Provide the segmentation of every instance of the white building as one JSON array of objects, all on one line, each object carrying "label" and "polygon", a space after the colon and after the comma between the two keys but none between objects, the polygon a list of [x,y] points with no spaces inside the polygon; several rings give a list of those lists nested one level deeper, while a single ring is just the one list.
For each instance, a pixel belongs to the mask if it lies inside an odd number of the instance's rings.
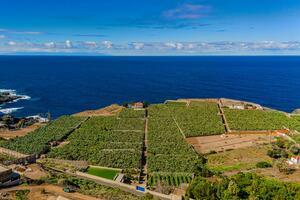
[{"label": "white building", "polygon": [[289,164],[292,165],[296,165],[300,164],[300,156],[292,156],[288,161]]}]

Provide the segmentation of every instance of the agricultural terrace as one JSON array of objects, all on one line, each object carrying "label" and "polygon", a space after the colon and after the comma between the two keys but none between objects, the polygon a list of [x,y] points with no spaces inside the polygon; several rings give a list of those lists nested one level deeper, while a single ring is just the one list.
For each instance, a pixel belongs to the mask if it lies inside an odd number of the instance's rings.
[{"label": "agricultural terrace", "polygon": [[56,141],[61,141],[66,137],[83,122],[87,118],[83,117],[63,116],[51,122],[47,125],[36,130],[30,133],[23,137],[19,137],[5,141],[1,141],[0,145],[5,148],[7,148],[19,152],[26,154],[39,154],[47,152],[51,147],[50,143]]},{"label": "agricultural terrace", "polygon": [[68,139],[69,143],[61,147],[53,149],[48,156],[56,158],[71,160],[85,160],[94,165],[125,169],[138,169],[140,164],[141,158],[142,144],[144,137],[144,126],[145,122],[143,119],[135,118],[98,117],[92,117],[78,129],[70,135]]},{"label": "agricultural terrace", "polygon": [[188,182],[192,179],[194,167],[195,162],[198,156],[193,150],[191,146],[185,142],[183,135],[180,132],[174,120],[171,116],[170,111],[168,108],[171,105],[160,104],[156,105],[151,105],[148,109],[149,116],[148,131],[148,144],[147,155],[148,177],[148,185],[154,187],[160,182],[164,182],[166,184],[176,186],[180,185],[181,183]]},{"label": "agricultural terrace", "polygon": [[276,111],[254,110],[238,110],[225,108],[224,110],[227,121],[229,126],[231,130],[278,130],[288,128],[292,129],[296,129],[299,124],[296,119],[291,118],[287,116],[283,113]]},{"label": "agricultural terrace", "polygon": [[219,114],[219,109],[217,103],[207,102],[192,102],[187,106],[182,103],[178,103],[174,105],[174,103],[170,104],[167,104],[172,114],[178,123],[186,137],[192,137],[210,135],[214,135],[221,134],[225,132],[221,117]]},{"label": "agricultural terrace", "polygon": [[119,115],[119,117],[124,118],[144,118],[145,116],[145,110],[143,109],[139,110],[135,110],[131,108],[129,109],[128,107],[127,109],[123,109]]}]

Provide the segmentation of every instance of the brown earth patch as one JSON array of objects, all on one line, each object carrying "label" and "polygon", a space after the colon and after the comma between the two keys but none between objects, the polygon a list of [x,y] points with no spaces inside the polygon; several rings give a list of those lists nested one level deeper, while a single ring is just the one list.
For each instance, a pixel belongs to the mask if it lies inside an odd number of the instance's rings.
[{"label": "brown earth patch", "polygon": [[123,107],[116,104],[112,104],[114,105],[107,106],[107,107],[96,110],[89,110],[74,114],[74,116],[93,117],[91,116],[115,116],[119,114],[122,111]]},{"label": "brown earth patch", "polygon": [[80,193],[76,192],[72,193],[68,193],[64,192],[62,187],[57,186],[53,185],[43,185],[39,186],[19,186],[11,188],[3,189],[0,190],[0,193],[10,193],[14,192],[18,190],[30,190],[30,192],[28,195],[28,199],[31,200],[53,200],[62,199],[81,200],[99,200],[99,198],[91,197],[93,196],[84,195]]},{"label": "brown earth patch", "polygon": [[4,138],[5,139],[9,139],[17,137],[22,137],[28,134],[28,133],[33,131],[45,125],[40,123],[39,123],[35,123],[37,124],[34,124],[25,128],[18,130],[14,131],[8,130],[0,131],[0,137]]},{"label": "brown earth patch", "polygon": [[300,171],[299,169],[294,172],[294,173],[287,175],[283,173],[279,172],[278,168],[274,167],[273,168],[259,169],[252,170],[256,173],[267,177],[272,178],[278,179],[285,182],[295,182],[300,183]]},{"label": "brown earth patch", "polygon": [[34,180],[38,180],[45,177],[49,176],[47,172],[41,167],[37,164],[31,164],[27,166],[27,171],[24,172],[24,175],[29,178]]},{"label": "brown earth patch", "polygon": [[230,172],[232,171],[234,172],[238,172],[243,170],[247,170],[255,168],[257,163],[260,162],[265,161],[271,163],[272,163],[272,159],[268,156],[267,157],[267,152],[270,148],[269,145],[258,145],[260,146],[256,146],[238,149],[223,152],[209,155],[207,156],[208,162],[208,166],[211,168],[218,170]]},{"label": "brown earth patch", "polygon": [[260,144],[264,144],[269,143],[273,140],[273,136],[264,134],[244,134],[246,135],[240,134],[242,135],[238,134],[237,135],[233,134],[226,134],[221,135],[205,136],[198,137],[194,137],[188,138],[186,139],[189,144],[191,144],[198,153],[209,153],[213,151],[220,152],[228,150],[243,148],[254,146],[256,146]]}]

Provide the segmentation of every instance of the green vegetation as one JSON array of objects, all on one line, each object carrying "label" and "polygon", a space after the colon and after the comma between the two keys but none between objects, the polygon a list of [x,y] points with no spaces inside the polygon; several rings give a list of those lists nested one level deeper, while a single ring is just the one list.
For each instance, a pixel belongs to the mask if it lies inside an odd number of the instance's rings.
[{"label": "green vegetation", "polygon": [[145,121],[141,119],[137,118],[122,118],[118,120],[118,126],[115,128],[118,130],[131,130],[140,131],[144,131]]},{"label": "green vegetation", "polygon": [[10,156],[6,154],[0,154],[0,163],[5,164],[5,162],[10,161],[14,161],[16,158]]},{"label": "green vegetation", "polygon": [[185,199],[207,200],[213,199],[217,200],[230,199],[282,199],[300,199],[300,185],[293,183],[287,183],[281,182],[274,180],[267,179],[254,174],[248,173],[239,173],[228,178],[224,177],[219,179],[212,182],[206,179],[199,177],[193,180],[187,191]]},{"label": "green vegetation", "polygon": [[27,200],[28,199],[28,195],[30,192],[30,190],[18,190],[17,192],[16,190],[15,199],[18,200]]},{"label": "green vegetation", "polygon": [[87,170],[87,172],[88,174],[97,176],[112,180],[114,180],[117,175],[120,171],[118,170],[106,168],[93,167],[89,167]]},{"label": "green vegetation", "polygon": [[3,140],[0,144],[0,146],[13,150],[27,154],[38,154],[47,152],[50,148],[50,143],[52,142],[59,141],[63,140],[66,136],[86,119],[86,118],[81,117],[67,116],[63,116],[45,126],[34,131],[23,137],[20,137],[3,142]]},{"label": "green vegetation", "polygon": [[257,167],[256,164],[259,162],[272,162],[272,160],[268,155],[267,157],[267,153],[270,148],[271,147],[267,146],[263,145],[264,146],[257,146],[237,149],[229,151],[226,151],[219,153],[207,155],[208,163],[208,167],[213,170],[218,172],[222,172],[238,170],[246,170],[253,169]]},{"label": "green vegetation", "polygon": [[273,166],[268,162],[262,161],[263,162],[258,162],[256,165],[257,168],[268,168]]},{"label": "green vegetation", "polygon": [[[135,123],[144,122],[143,120],[132,118],[126,118],[127,123],[120,122],[123,118],[119,119],[112,117],[92,117],[78,129],[70,135],[68,139],[69,143],[61,147],[53,149],[49,154],[49,157],[72,160],[85,160],[94,165],[117,168],[128,169],[138,169],[141,158],[141,149],[144,133],[141,131],[129,130],[132,129],[136,129]],[[115,131],[115,129],[124,129],[124,131]],[[119,125],[124,123],[124,126]],[[124,128],[125,124],[127,128]]]},{"label": "green vegetation", "polygon": [[167,185],[177,186],[185,182],[189,182],[194,172],[195,164],[198,158],[198,156],[193,150],[191,146],[185,142],[184,138],[170,114],[170,110],[168,109],[168,105],[152,105],[148,108],[149,110],[149,115],[150,115],[148,127],[148,157],[147,161],[149,176],[149,180],[148,185],[152,186],[156,186],[159,182]]},{"label": "green vegetation", "polygon": [[169,107],[172,114],[178,123],[180,127],[184,133],[186,137],[200,136],[221,134],[225,132],[221,117],[222,116],[218,115],[219,111],[218,107],[216,103],[204,102],[191,102],[188,107],[184,106],[174,106],[172,103]]},{"label": "green vegetation", "polygon": [[179,184],[186,183],[190,183],[192,180],[193,176],[189,173],[154,173],[153,175],[149,177],[148,184],[150,186],[155,186],[160,184],[165,185],[175,186],[177,187],[181,185]]},{"label": "green vegetation", "polygon": [[226,118],[229,125],[230,129],[235,130],[278,130],[282,129],[289,128],[293,130],[300,130],[300,123],[294,117],[290,118],[284,114],[280,112],[276,111],[252,110],[239,110],[224,108]]},{"label": "green vegetation", "polygon": [[148,114],[151,119],[158,118],[168,118],[170,119],[175,118],[186,137],[210,135],[220,134],[224,133],[224,129],[222,121],[221,116],[218,115],[219,111],[216,103],[204,102],[192,102],[187,108],[186,103],[180,102],[169,102],[166,104],[161,104],[151,105],[148,109]]},{"label": "green vegetation", "polygon": [[144,118],[145,116],[145,110],[135,110],[131,108],[124,108],[119,115],[119,117],[124,118]]},{"label": "green vegetation", "polygon": [[[44,179],[44,182],[50,184],[55,184],[59,185],[63,187],[69,187],[73,188],[78,192],[83,194],[92,196],[100,199],[119,200],[142,200],[145,198],[136,196],[127,192],[125,192],[117,188],[111,187],[109,187],[95,183],[96,182],[71,177],[61,173],[53,173],[51,177],[49,178]],[[150,200],[153,198],[150,198],[146,200]]]}]

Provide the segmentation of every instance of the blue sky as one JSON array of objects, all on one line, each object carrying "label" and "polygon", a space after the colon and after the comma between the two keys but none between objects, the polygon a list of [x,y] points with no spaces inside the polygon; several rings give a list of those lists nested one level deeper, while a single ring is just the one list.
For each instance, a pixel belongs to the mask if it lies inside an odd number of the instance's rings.
[{"label": "blue sky", "polygon": [[0,10],[0,54],[59,54],[124,55],[261,55],[269,54],[280,55],[300,55],[300,1],[296,0],[143,0],[111,0],[107,1],[93,0],[53,0],[49,1],[33,0],[2,0]]}]

